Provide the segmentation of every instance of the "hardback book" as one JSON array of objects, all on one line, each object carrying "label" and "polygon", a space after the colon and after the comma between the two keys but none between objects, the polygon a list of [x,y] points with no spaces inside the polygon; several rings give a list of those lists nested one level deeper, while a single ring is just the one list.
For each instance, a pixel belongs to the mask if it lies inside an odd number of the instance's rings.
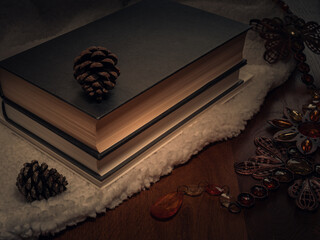
[{"label": "hardback book", "polygon": [[[152,154],[180,134],[183,130],[191,125],[196,121],[198,116],[205,113],[210,108],[218,104],[223,104],[243,89],[252,77],[252,75],[242,73],[238,82],[232,85],[226,90],[221,86],[218,91],[210,87],[175,111],[166,116],[166,117],[118,148],[112,153],[107,155],[102,159],[98,160],[93,156],[84,151],[76,145],[65,136],[59,130],[40,119],[36,116],[7,99],[3,99],[0,105],[0,120],[10,128],[34,144],[34,145],[55,158],[61,161],[71,169],[99,187],[104,187],[120,177],[136,165]],[[226,81],[238,77],[238,71],[227,77]]]},{"label": "hardback book", "polygon": [[[150,147],[150,143],[161,139],[153,131],[168,133],[178,127],[180,122],[192,113],[186,106],[193,105],[193,110],[203,107],[198,101],[203,94],[210,92],[213,96],[209,102],[219,98],[239,85],[238,70],[246,63],[242,56],[242,51],[248,26],[223,17],[171,1],[162,0],[145,0],[63,35],[0,62],[0,74],[1,94],[8,108],[15,109],[24,116],[33,120],[88,156],[81,164],[90,169],[101,177],[120,164],[126,164],[129,155],[123,158],[118,156],[127,148],[135,148],[134,140],[140,139],[146,143],[144,149]],[[86,97],[78,84],[73,78],[73,60],[83,50],[93,45],[104,46],[118,56],[121,73],[116,86],[102,103],[98,103]],[[170,116],[174,119],[172,125],[168,124]]]}]

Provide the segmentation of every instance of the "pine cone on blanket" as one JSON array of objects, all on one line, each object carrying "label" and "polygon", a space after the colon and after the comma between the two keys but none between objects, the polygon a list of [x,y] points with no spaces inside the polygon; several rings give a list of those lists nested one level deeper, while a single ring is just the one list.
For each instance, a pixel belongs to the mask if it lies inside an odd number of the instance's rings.
[{"label": "pine cone on blanket", "polygon": [[16,185],[21,193],[24,195],[28,202],[33,202],[31,201],[38,200],[47,199],[52,196],[54,196],[66,190],[66,186],[68,183],[63,175],[59,174],[55,168],[48,169],[48,165],[45,163],[39,164],[37,160],[34,160],[29,163],[25,163],[23,167],[18,175]]}]

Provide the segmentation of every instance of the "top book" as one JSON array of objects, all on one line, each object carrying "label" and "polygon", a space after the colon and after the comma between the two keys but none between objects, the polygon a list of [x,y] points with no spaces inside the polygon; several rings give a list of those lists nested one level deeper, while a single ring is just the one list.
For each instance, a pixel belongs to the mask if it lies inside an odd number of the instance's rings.
[{"label": "top book", "polygon": [[[177,107],[192,94],[228,70],[241,62],[245,35],[250,26],[223,17],[174,2],[161,0],[146,0],[133,5],[14,56],[0,62],[0,78],[3,97],[7,98],[73,137],[99,153],[103,152],[130,134],[141,129],[157,117],[172,108]],[[105,47],[118,56],[119,60],[118,64],[121,74],[114,89],[108,93],[107,99],[100,103],[87,98],[84,94],[80,86],[73,77],[73,60],[85,49],[93,45]],[[113,131],[123,131],[118,137],[114,137]],[[156,109],[155,103],[164,105]],[[140,119],[133,119],[140,115]]]}]

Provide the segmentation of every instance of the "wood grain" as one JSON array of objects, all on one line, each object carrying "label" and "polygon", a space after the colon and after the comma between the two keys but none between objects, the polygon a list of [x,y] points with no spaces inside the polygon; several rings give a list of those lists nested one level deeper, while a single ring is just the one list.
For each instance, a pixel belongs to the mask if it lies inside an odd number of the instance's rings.
[{"label": "wood grain", "polygon": [[[248,191],[251,185],[258,182],[249,177],[237,176],[232,168],[235,161],[243,161],[254,154],[255,148],[253,141],[256,136],[271,136],[275,131],[266,125],[266,120],[282,117],[283,109],[286,105],[299,110],[303,104],[311,99],[306,88],[299,79],[291,78],[283,85],[269,93],[260,112],[249,121],[245,130],[237,137],[230,140],[211,145],[195,156],[186,164],[175,169],[169,176],[165,176],[157,183],[126,201],[114,210],[109,210],[104,214],[99,215],[96,219],[89,219],[75,227],[70,227],[55,236],[43,236],[39,239],[55,239],[60,240],[71,239],[94,239],[98,240],[113,239],[243,239],[266,239],[270,240],[295,239],[320,239],[320,215],[319,210],[312,213],[300,211],[295,205],[294,201],[287,194],[288,185],[284,184],[276,191],[271,193],[265,201],[258,201],[252,209],[245,210],[240,214],[231,214],[225,209],[221,207],[218,198],[203,194],[199,197],[185,197],[182,207],[176,216],[168,221],[158,221],[150,216],[149,209],[152,203],[161,196],[175,190],[180,185],[197,183],[201,181],[207,181],[221,185],[226,184],[230,186],[231,192],[235,197],[241,191]],[[320,22],[320,2],[316,0],[305,1],[287,0],[291,10],[307,20],[314,20]],[[317,86],[320,86],[320,57],[308,52],[308,62],[311,67]],[[320,159],[319,153],[316,160]]]},{"label": "wood grain", "polygon": [[[136,195],[113,210],[107,211],[105,214],[98,216],[96,220],[89,219],[84,223],[74,228],[68,228],[53,239],[147,239],[205,239],[209,236],[215,239],[246,239],[247,233],[243,214],[232,215],[225,209],[220,206],[218,197],[209,196],[206,192],[199,197],[191,197],[185,196],[183,204],[177,216],[167,221],[158,221],[150,216],[149,209],[152,203],[165,194],[176,190],[178,186],[188,184],[193,184],[208,180],[207,181],[221,185],[227,184],[234,192],[235,197],[239,192],[237,178],[233,170],[233,154],[230,144],[220,143],[212,147],[207,148],[185,165],[175,169],[171,175],[162,178],[158,183],[154,184],[151,188]],[[52,237],[43,237],[40,239],[52,239]]]}]

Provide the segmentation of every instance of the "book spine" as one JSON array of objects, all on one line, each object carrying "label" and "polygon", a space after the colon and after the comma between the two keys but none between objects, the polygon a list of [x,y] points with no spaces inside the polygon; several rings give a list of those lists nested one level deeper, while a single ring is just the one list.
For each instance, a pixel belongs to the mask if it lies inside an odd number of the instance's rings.
[{"label": "book spine", "polygon": [[[47,128],[51,131],[70,142],[77,147],[92,156],[98,160],[101,159],[101,154],[76,139],[57,128],[25,109],[20,106],[19,105],[4,97],[3,100],[5,103],[11,106],[16,109],[20,112],[37,122]],[[8,119],[5,115],[6,120]]]},{"label": "book spine", "polygon": [[[41,145],[40,149],[43,149],[43,146],[56,154],[60,156],[68,161],[73,165],[74,165],[81,170],[85,172],[95,179],[101,182],[103,180],[107,177],[105,176],[101,176],[92,170],[76,160],[63,152],[38,136],[28,130],[15,122],[15,121],[11,120],[6,113],[6,109],[7,99],[6,101],[2,101],[1,105],[2,107],[2,111],[5,121],[14,127],[12,128],[18,130],[18,133],[21,132],[25,135],[33,139]],[[40,145],[36,144],[34,144],[38,146]],[[48,150],[44,151],[48,152]]]}]

